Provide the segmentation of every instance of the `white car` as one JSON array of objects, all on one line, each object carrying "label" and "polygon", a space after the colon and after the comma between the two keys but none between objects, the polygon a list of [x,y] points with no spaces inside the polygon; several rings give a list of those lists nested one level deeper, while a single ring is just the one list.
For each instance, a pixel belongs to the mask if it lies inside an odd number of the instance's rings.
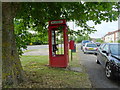
[{"label": "white car", "polygon": [[94,43],[86,43],[84,47],[83,48],[84,55],[86,53],[91,53],[96,54],[98,49],[97,45]]}]

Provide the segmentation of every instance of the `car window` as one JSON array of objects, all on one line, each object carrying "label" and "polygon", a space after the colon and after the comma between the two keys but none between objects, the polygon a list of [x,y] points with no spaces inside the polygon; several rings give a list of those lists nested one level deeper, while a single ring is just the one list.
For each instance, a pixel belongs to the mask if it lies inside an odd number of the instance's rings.
[{"label": "car window", "polygon": [[120,55],[120,44],[113,44],[109,46],[111,47],[110,48],[111,54],[116,55]]},{"label": "car window", "polygon": [[85,46],[90,47],[97,47],[97,45],[95,44],[88,44]]},{"label": "car window", "polygon": [[89,41],[82,41],[82,43],[87,43],[91,41]]},{"label": "car window", "polygon": [[103,47],[103,51],[104,50],[108,52],[109,52],[109,46],[107,44]]},{"label": "car window", "polygon": [[99,48],[101,50],[103,50],[103,48],[105,45],[106,44],[101,44]]}]

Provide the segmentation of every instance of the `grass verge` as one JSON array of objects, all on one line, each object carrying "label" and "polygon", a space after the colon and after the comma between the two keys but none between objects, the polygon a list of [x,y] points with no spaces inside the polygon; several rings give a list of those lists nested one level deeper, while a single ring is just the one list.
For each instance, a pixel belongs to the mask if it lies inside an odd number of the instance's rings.
[{"label": "grass verge", "polygon": [[[82,72],[76,72],[68,70],[67,70],[64,68],[52,68],[47,66],[48,62],[48,56],[22,56],[21,59],[22,65],[25,72],[27,78],[27,82],[24,82],[19,85],[18,88],[91,88],[91,86],[90,82],[88,78],[88,76],[84,71]],[[74,53],[73,56],[73,61],[70,61],[69,65],[71,66],[69,67],[80,67],[79,63],[78,63],[79,61],[77,57],[77,54]]]}]

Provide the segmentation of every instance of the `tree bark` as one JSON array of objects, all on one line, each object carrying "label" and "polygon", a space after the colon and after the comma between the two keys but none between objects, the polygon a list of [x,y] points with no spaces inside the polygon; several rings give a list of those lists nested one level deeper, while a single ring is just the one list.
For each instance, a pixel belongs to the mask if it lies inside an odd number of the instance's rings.
[{"label": "tree bark", "polygon": [[3,87],[7,85],[15,85],[15,86],[19,84],[19,83],[23,81],[24,76],[23,71],[19,57],[16,46],[16,44],[14,32],[14,22],[13,22],[16,12],[17,9],[15,8],[17,8],[15,3],[5,2],[6,3],[2,3],[2,83]]}]

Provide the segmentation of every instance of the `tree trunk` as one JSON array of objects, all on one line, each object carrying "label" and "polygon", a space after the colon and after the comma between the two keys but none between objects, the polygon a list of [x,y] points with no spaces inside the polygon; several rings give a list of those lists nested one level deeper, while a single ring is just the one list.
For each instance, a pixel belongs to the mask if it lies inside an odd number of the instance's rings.
[{"label": "tree trunk", "polygon": [[16,11],[15,13],[16,8],[16,4],[14,3],[10,3],[10,2],[8,3],[4,2],[6,3],[2,3],[2,20],[3,18],[2,23],[2,83],[3,87],[6,85],[16,85],[20,83],[22,80],[23,82],[23,71],[19,57],[16,46],[16,44],[14,32],[14,21],[13,23],[14,18]]}]

